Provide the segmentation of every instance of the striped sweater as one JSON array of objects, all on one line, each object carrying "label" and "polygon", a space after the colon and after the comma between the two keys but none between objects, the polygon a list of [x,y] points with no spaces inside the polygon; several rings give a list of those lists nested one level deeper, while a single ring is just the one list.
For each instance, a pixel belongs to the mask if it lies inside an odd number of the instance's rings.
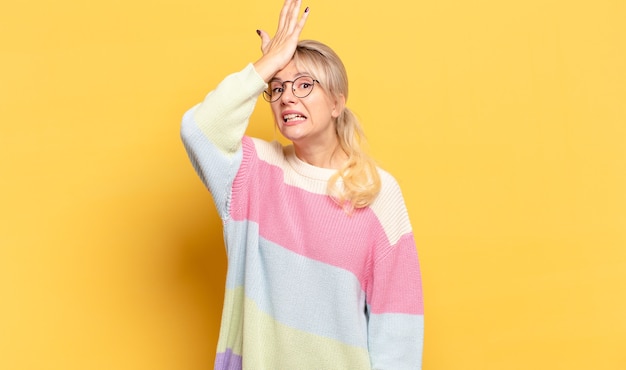
[{"label": "striped sweater", "polygon": [[248,137],[244,134],[256,101],[266,84],[249,63],[242,71],[229,75],[203,101],[184,114],[181,135],[191,161],[200,177],[211,193],[222,221],[228,260],[226,288],[215,366],[219,370],[290,370],[377,369],[401,370],[421,368],[423,340],[423,309],[420,272],[412,230],[399,186],[392,176],[381,169],[382,190],[373,204],[348,215],[326,194],[327,181],[335,170],[315,167],[297,159],[293,147]]}]

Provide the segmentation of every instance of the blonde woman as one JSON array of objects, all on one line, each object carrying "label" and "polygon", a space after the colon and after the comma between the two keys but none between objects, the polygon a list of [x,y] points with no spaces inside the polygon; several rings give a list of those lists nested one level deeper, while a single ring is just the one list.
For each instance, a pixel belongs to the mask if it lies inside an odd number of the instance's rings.
[{"label": "blonde woman", "polygon": [[[300,0],[286,0],[279,17],[279,24],[274,38],[260,30],[262,57],[242,70],[226,77],[205,99],[184,115],[181,133],[192,164],[211,193],[223,223],[228,262],[226,289],[215,369],[277,370],[378,369],[421,369],[423,339],[423,309],[420,272],[413,234],[399,186],[391,175],[377,167],[361,148],[364,138],[359,123],[346,106],[348,87],[346,71],[339,57],[328,47],[316,41],[298,41],[309,14],[309,8],[301,13]],[[243,135],[259,95],[269,102],[278,131],[292,143],[288,147]]]}]

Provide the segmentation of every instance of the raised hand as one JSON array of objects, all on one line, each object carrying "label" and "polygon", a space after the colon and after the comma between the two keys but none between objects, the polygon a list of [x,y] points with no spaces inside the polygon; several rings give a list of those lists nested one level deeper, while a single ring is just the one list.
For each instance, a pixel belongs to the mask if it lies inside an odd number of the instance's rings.
[{"label": "raised hand", "polygon": [[273,38],[270,37],[268,33],[262,30],[257,30],[262,42],[261,48],[263,55],[254,65],[258,73],[267,81],[277,72],[283,68],[289,63],[293,56],[301,33],[309,14],[308,6],[300,18],[301,0],[285,0],[285,2],[279,16],[278,28]]}]

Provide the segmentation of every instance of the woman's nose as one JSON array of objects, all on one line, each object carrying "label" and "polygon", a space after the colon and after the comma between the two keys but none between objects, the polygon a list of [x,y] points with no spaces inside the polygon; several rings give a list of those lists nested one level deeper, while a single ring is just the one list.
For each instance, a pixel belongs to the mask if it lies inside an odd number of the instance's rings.
[{"label": "woman's nose", "polygon": [[293,85],[292,82],[288,89],[287,85],[283,88],[283,92],[281,96],[281,100],[283,103],[287,103],[294,102],[297,98],[294,93],[293,89]]}]

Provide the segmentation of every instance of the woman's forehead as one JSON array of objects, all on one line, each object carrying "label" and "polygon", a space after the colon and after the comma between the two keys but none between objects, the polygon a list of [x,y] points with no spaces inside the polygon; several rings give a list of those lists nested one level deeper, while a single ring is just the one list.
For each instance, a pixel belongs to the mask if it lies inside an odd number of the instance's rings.
[{"label": "woman's forehead", "polygon": [[274,81],[291,81],[296,78],[303,76],[310,76],[310,74],[302,68],[303,67],[295,64],[297,63],[293,60],[286,65],[283,69],[277,72],[271,80]]}]

